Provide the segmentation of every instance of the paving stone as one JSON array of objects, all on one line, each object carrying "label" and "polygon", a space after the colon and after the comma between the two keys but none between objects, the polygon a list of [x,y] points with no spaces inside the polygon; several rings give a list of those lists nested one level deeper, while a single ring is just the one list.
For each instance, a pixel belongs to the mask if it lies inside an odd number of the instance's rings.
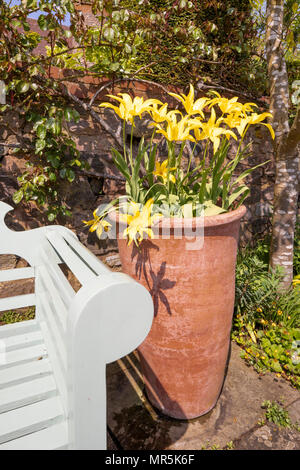
[{"label": "paving stone", "polygon": [[[261,407],[262,402],[266,400],[284,401],[286,407],[290,406],[295,416],[299,411],[296,404],[300,397],[299,392],[291,387],[284,379],[279,379],[273,374],[259,375],[240,358],[240,348],[233,343],[227,373],[222,392],[214,409],[204,416],[188,421],[175,420],[159,414],[149,403],[144,393],[144,388],[137,355],[133,354],[109,366],[107,375],[108,397],[108,425],[121,446],[126,450],[163,450],[167,449],[188,450],[196,450],[213,446],[225,447],[228,442],[238,440],[257,427],[258,420],[264,416],[264,411]],[[288,445],[285,441],[278,439],[278,445]],[[258,442],[258,438],[254,436],[252,442]]]},{"label": "paving stone", "polygon": [[276,426],[274,423],[269,423],[260,428],[248,433],[235,444],[234,448],[237,450],[300,450],[300,432],[292,428],[284,428]]}]

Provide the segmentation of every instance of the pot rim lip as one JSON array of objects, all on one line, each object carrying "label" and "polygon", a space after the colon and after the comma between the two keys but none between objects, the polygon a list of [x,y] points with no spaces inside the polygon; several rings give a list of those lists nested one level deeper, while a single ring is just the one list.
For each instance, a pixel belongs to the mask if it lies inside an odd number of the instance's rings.
[{"label": "pot rim lip", "polygon": [[[247,209],[243,204],[240,207],[232,211],[227,212],[216,215],[207,216],[203,217],[181,218],[181,217],[160,218],[153,223],[153,227],[168,227],[172,228],[181,227],[192,227],[199,226],[210,227],[224,225],[241,219],[245,214]],[[126,226],[126,223],[119,220],[117,213],[113,210],[108,216],[111,220],[116,221],[122,225]]]}]

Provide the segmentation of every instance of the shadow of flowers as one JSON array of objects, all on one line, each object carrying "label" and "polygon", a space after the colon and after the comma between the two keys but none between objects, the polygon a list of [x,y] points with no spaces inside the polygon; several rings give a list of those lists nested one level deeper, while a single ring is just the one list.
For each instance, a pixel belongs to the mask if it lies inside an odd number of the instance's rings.
[{"label": "shadow of flowers", "polygon": [[170,290],[175,286],[176,282],[165,278],[166,268],[166,261],[162,262],[158,271],[155,273],[152,267],[150,253],[151,250],[159,250],[158,246],[149,240],[144,240],[139,248],[133,246],[131,261],[135,263],[135,273],[138,279],[143,275],[145,279],[148,289],[152,297],[154,306],[154,315],[157,315],[159,306],[159,302],[162,302],[166,309],[169,315],[173,315],[171,309],[167,296],[164,292]]}]

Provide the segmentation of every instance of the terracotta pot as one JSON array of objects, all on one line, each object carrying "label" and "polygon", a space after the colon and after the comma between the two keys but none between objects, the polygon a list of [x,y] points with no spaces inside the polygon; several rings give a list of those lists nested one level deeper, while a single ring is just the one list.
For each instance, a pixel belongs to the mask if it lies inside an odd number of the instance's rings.
[{"label": "terracotta pot", "polygon": [[[138,349],[145,381],[147,395],[152,404],[166,415],[180,419],[191,419],[205,414],[215,406],[222,387],[229,348],[235,290],[235,270],[240,220],[247,210],[242,206],[238,210],[216,216],[204,217],[204,236],[202,248],[194,249],[186,238],[176,239],[176,228],[182,224],[181,219],[166,219],[171,231],[170,239],[159,238],[142,242],[139,251],[134,244],[127,246],[127,240],[118,239],[119,250],[123,271],[143,284],[150,292],[154,302],[155,316],[152,328],[147,338]],[[192,227],[198,219],[185,219],[185,223]]]}]

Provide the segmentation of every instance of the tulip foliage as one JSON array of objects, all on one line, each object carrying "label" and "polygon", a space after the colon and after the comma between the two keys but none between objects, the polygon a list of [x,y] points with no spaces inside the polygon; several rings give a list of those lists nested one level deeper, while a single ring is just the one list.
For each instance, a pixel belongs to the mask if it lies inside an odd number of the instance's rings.
[{"label": "tulip foliage", "polygon": [[[274,139],[274,132],[270,124],[262,121],[271,117],[270,113],[257,114],[254,110],[255,103],[240,103],[237,97],[229,99],[221,96],[213,90],[208,96],[195,99],[194,87],[190,85],[189,95],[169,93],[183,105],[184,112],[177,110],[168,110],[168,105],[155,99],[144,100],[140,97],[131,98],[127,93],[121,93],[117,96],[108,95],[112,100],[117,101],[118,105],[107,102],[99,106],[111,109],[123,120],[124,138],[124,154],[113,148],[114,163],[126,180],[126,188],[131,214],[122,214],[124,208],[128,209],[128,201],[116,200],[111,203],[100,212],[94,212],[94,219],[85,223],[89,226],[91,231],[97,230],[98,235],[107,229],[106,216],[113,210],[121,211],[121,215],[128,225],[124,232],[130,243],[134,240],[137,244],[146,235],[152,237],[151,225],[155,217],[162,216],[193,217],[202,214],[206,216],[220,214],[238,208],[249,193],[249,189],[244,183],[244,179],[256,168],[265,163],[249,168],[236,177],[234,173],[237,165],[245,156],[247,148],[242,146],[245,135],[249,127],[254,124],[261,124],[267,127]],[[126,146],[126,122],[131,123],[131,137],[133,134],[135,118],[142,119],[145,114],[151,119],[150,126],[154,129],[149,143],[141,139],[137,155],[133,155],[132,140],[129,150]],[[203,143],[203,153],[200,158],[200,163],[195,167],[191,166],[194,150],[199,143]],[[167,155],[159,155],[156,139],[157,135],[162,135],[166,143]],[[186,167],[182,164],[185,146],[188,141],[194,145]],[[238,141],[237,151],[233,159],[227,159],[231,139]]]}]

